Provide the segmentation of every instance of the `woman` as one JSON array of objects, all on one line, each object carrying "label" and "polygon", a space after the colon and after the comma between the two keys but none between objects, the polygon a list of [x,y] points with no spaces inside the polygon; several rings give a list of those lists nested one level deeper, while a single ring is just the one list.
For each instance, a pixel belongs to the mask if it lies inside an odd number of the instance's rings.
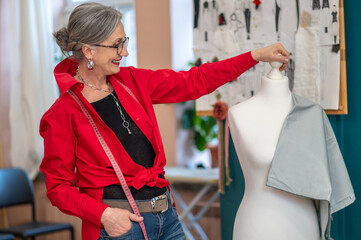
[{"label": "woman", "polygon": [[[152,71],[130,67],[119,67],[119,63],[122,58],[128,56],[127,45],[128,40],[121,22],[121,13],[114,9],[97,3],[85,3],[74,9],[70,16],[67,28],[63,28],[54,34],[58,44],[64,53],[72,52],[72,56],[64,60],[56,66],[54,73],[62,95],[43,116],[40,126],[40,133],[44,140],[45,152],[41,170],[46,176],[47,195],[53,205],[57,206],[62,212],[80,217],[83,221],[82,230],[83,239],[102,239],[110,236],[114,239],[142,239],[143,235],[139,223],[143,221],[149,239],[185,239],[172,199],[167,189],[169,182],[164,178],[165,154],[152,104],[179,102],[194,99],[213,91],[218,87],[237,77],[259,61],[280,61],[284,63],[281,70],[287,66],[288,52],[279,44],[255,50],[227,60],[206,64],[188,71],[178,72],[167,70]],[[110,162],[87,119],[76,102],[66,91],[72,90],[89,111],[104,139],[118,163],[132,194],[138,205],[141,217],[131,213],[123,190]],[[149,211],[146,206],[152,206],[153,210]]]}]

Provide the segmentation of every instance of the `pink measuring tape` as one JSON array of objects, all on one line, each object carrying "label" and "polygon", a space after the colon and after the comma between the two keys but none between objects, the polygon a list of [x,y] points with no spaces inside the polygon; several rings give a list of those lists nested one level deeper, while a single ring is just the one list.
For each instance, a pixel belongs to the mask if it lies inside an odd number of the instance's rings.
[{"label": "pink measuring tape", "polygon": [[[87,117],[98,139],[104,150],[112,165],[124,191],[133,211],[137,216],[141,216],[137,206],[133,197],[126,182],[121,170],[114,157],[111,151],[107,145],[89,112],[86,108],[86,107],[81,101],[78,97],[73,91],[69,89],[67,92],[77,103],[80,107],[85,116]],[[142,222],[139,222],[141,228],[144,236],[145,240],[149,240],[148,239],[145,227],[143,220]]]}]

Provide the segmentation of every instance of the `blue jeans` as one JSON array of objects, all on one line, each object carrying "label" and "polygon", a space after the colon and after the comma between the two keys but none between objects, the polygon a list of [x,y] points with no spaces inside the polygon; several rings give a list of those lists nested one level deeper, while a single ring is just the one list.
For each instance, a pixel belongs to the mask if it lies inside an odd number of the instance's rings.
[{"label": "blue jeans", "polygon": [[[141,216],[144,217],[144,222],[146,229],[147,235],[149,240],[186,240],[185,236],[175,208],[171,203],[170,197],[167,191],[168,199],[168,210],[162,213],[142,213]],[[132,226],[129,231],[119,236],[115,237],[110,237],[104,229],[105,228],[101,228],[100,237],[98,240],[104,240],[108,239],[119,240],[140,240],[144,239],[143,233],[138,222],[132,222]]]}]

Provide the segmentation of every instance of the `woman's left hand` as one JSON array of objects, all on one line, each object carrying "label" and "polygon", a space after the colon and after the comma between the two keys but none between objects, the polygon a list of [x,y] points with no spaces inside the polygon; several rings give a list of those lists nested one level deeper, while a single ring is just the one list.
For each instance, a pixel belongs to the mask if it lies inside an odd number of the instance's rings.
[{"label": "woman's left hand", "polygon": [[285,70],[288,64],[289,58],[289,52],[285,49],[281,43],[277,43],[272,45],[251,51],[252,56],[255,61],[270,62],[275,61],[282,62],[283,64],[280,69],[280,71],[281,71]]}]

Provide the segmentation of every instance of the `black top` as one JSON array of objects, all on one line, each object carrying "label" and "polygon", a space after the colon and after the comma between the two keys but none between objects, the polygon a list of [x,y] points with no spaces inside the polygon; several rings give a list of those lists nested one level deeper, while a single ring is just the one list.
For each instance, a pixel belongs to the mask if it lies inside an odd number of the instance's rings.
[{"label": "black top", "polygon": [[[130,157],[134,162],[147,168],[152,167],[154,163],[155,153],[153,148],[150,142],[130,117],[122,106],[119,100],[118,101],[125,118],[129,123],[129,128],[133,134],[129,135],[127,129],[123,127],[123,122],[120,113],[112,96],[109,94],[108,96],[98,101],[91,103],[94,108],[102,119],[113,131]],[[157,187],[150,187],[145,185],[141,189],[137,190],[133,187],[129,188],[135,200],[139,200],[150,199],[160,195],[167,191],[165,187],[161,189]],[[120,185],[112,185],[104,188],[103,199],[126,199],[125,193]],[[114,90],[113,94],[118,98]]]}]

